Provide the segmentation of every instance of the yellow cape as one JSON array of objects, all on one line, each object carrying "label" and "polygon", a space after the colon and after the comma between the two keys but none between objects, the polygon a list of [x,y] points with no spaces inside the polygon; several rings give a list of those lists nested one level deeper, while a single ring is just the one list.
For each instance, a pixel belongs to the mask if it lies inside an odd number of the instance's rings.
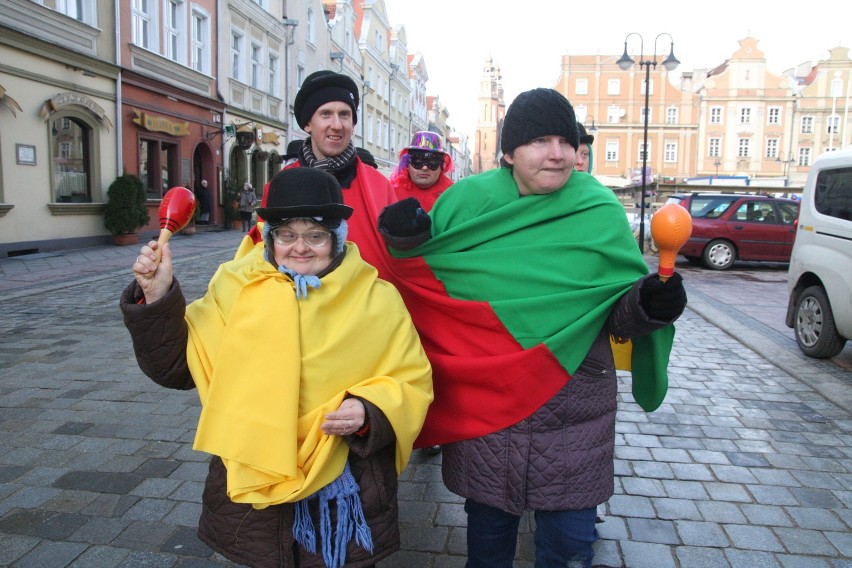
[{"label": "yellow cape", "polygon": [[377,271],[362,260],[356,246],[350,242],[342,265],[321,279],[321,288],[309,290],[308,299],[297,301],[293,281],[264,259],[262,242],[239,259],[221,265],[212,279],[204,297],[188,306],[186,316],[189,329],[187,359],[203,405],[193,448],[220,456],[227,467],[227,493],[234,502],[250,503],[259,508],[306,498],[341,475],[349,450],[342,437],[324,435],[320,429],[326,413],[336,410],[346,395],[360,396],[379,407],[392,425],[396,438],[396,471],[403,471],[432,399],[431,368],[401,298],[393,286],[377,277]]}]

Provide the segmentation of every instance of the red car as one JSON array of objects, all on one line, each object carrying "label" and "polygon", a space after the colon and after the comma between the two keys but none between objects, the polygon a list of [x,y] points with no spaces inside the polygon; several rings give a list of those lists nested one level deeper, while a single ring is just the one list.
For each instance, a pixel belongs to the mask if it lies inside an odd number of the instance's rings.
[{"label": "red car", "polygon": [[798,216],[799,201],[762,195],[739,194],[690,193],[673,195],[668,201],[679,203],[689,211],[692,217],[692,235],[679,253],[694,263],[702,262],[709,269],[726,270],[731,268],[736,260],[789,262],[795,235],[794,224]]}]

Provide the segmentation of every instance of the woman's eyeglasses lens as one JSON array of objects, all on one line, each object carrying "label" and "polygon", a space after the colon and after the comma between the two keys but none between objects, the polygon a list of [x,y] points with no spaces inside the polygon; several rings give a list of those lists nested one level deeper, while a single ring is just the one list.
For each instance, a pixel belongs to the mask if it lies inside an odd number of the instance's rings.
[{"label": "woman's eyeglasses lens", "polygon": [[280,245],[292,245],[301,237],[306,244],[311,247],[320,247],[325,245],[331,237],[330,233],[322,231],[312,231],[307,233],[301,234],[288,230],[274,230],[272,234],[274,241]]},{"label": "woman's eyeglasses lens", "polygon": [[442,167],[444,162],[443,155],[437,154],[432,154],[422,155],[412,154],[410,158],[410,164],[416,169],[421,169],[424,165],[431,170],[436,170]]}]

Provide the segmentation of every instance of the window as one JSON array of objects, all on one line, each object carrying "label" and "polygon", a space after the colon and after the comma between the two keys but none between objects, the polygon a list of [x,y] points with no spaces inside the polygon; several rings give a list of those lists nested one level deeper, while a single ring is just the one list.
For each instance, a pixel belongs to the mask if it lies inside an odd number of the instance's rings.
[{"label": "window", "polygon": [[830,92],[829,96],[834,97],[842,97],[842,88],[843,84],[842,79],[838,78],[834,78],[831,83]]},{"label": "window", "polygon": [[740,109],[740,124],[751,124],[751,108],[744,108]]},{"label": "window", "polygon": [[244,36],[237,31],[232,31],[231,36],[231,78],[242,81],[244,76],[243,66],[243,48]]},{"label": "window", "polygon": [[[654,94],[653,89],[653,79],[649,79],[649,83],[648,84],[649,88],[649,92],[648,93],[650,97]],[[643,80],[641,83],[640,89],[640,93],[641,95],[645,95],[646,89],[645,81]]]},{"label": "window", "polygon": [[132,43],[143,48],[149,49],[156,44],[156,22],[155,20],[156,0],[132,0],[131,10],[132,30]]},{"label": "window", "polygon": [[50,120],[51,148],[51,171],[55,201],[61,203],[92,203],[92,193],[95,150],[94,145],[96,132],[94,124],[81,114],[73,116],[59,117]]},{"label": "window", "polygon": [[721,145],[721,138],[710,138],[708,142],[708,157],[720,157],[721,155],[720,151]]},{"label": "window", "polygon": [[827,128],[826,133],[832,134],[837,134],[839,131],[839,125],[840,117],[837,115],[832,115],[827,118]]},{"label": "window", "polygon": [[811,148],[799,148],[798,159],[798,166],[811,166]]},{"label": "window", "polygon": [[139,155],[139,174],[145,188],[147,199],[160,199],[169,188],[180,185],[179,176],[180,164],[177,144],[157,139],[141,139]]},{"label": "window", "polygon": [[666,124],[678,124],[678,107],[670,107],[666,109]]},{"label": "window", "polygon": [[576,120],[585,125],[588,115],[588,108],[584,105],[578,105],[574,107]]},{"label": "window", "polygon": [[804,134],[812,134],[814,130],[813,131],[814,123],[814,117],[810,116],[803,116],[801,119],[801,127],[800,132]]},{"label": "window", "polygon": [[262,60],[263,54],[263,49],[261,45],[252,42],[251,49],[251,78],[250,83],[253,88],[258,89],[262,89],[262,82],[263,64]]},{"label": "window", "polygon": [[372,113],[368,116],[367,125],[367,141],[369,144],[373,144],[374,136],[374,122]]},{"label": "window", "polygon": [[621,109],[618,107],[613,105],[608,107],[607,112],[607,123],[618,123],[620,118],[622,115]]},{"label": "window", "polygon": [[779,125],[781,122],[781,107],[769,107],[767,114],[767,123],[771,125]]},{"label": "window", "polygon": [[[638,162],[649,161],[650,157],[651,144],[650,143],[646,146],[641,142],[638,144],[637,159]],[[646,149],[648,152],[648,158],[645,157]]]},{"label": "window", "polygon": [[190,66],[198,72],[209,74],[210,70],[209,32],[209,17],[194,6],[191,21],[191,47]]},{"label": "window", "polygon": [[750,157],[751,153],[750,148],[750,144],[751,140],[747,138],[740,138],[738,141],[738,157]]},{"label": "window", "polygon": [[618,161],[619,150],[618,141],[606,141],[606,155],[605,157],[606,161]]},{"label": "window", "polygon": [[779,139],[767,139],[766,144],[766,152],[765,157],[767,158],[774,159],[779,157],[779,151],[778,153],[779,143]]},{"label": "window", "polygon": [[721,107],[712,107],[710,110],[710,124],[722,124],[723,108]]},{"label": "window", "polygon": [[307,12],[307,33],[307,41],[313,45],[316,41],[316,28],[314,22],[314,15],[313,8],[309,8]]},{"label": "window", "polygon": [[575,95],[588,95],[588,79],[577,79],[575,86]]},{"label": "window", "polygon": [[278,80],[279,68],[279,59],[276,55],[270,54],[269,57],[268,82],[268,93],[274,96],[278,96],[279,90]]},{"label": "window", "polygon": [[166,0],[164,7],[164,30],[163,55],[169,59],[177,62],[181,60],[181,56],[180,49],[181,45],[180,41],[181,31],[181,13],[182,3],[177,0]]},{"label": "window", "polygon": [[620,86],[621,82],[620,79],[608,79],[608,86],[607,95],[620,95]]},{"label": "window", "polygon": [[640,111],[640,120],[645,121],[645,116],[647,112],[648,115],[647,121],[652,123],[652,109],[643,107]]},{"label": "window", "polygon": [[668,163],[677,163],[677,142],[671,141],[669,142],[665,142],[664,149],[664,161]]},{"label": "window", "polygon": [[821,214],[847,220],[852,219],[852,168],[845,168],[827,169],[819,172],[815,186],[814,201],[816,210]]},{"label": "window", "polygon": [[56,0],[56,5],[55,10],[65,15],[90,25],[96,28],[96,4],[95,0]]}]

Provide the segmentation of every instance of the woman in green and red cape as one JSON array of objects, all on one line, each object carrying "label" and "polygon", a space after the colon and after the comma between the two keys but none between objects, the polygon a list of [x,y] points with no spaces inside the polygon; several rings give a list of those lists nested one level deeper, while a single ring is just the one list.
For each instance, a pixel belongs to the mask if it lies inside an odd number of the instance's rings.
[{"label": "woman in green and red cape", "polygon": [[442,473],[448,489],[466,498],[469,567],[512,567],[519,519],[525,510],[536,511],[536,565],[563,565],[570,559],[590,567],[597,506],[613,494],[613,458],[618,385],[610,336],[631,338],[633,397],[648,412],[660,406],[667,388],[666,369],[674,335],[673,321],[682,313],[687,300],[679,274],[664,282],[649,273],[621,205],[612,192],[587,174],[571,175],[580,137],[572,106],[562,95],[551,89],[534,89],[518,96],[507,111],[502,132],[503,167],[461,180],[441,195],[428,215],[410,198],[385,208],[378,224],[394,258],[381,269],[400,289],[432,365],[435,396],[416,446],[443,445]]}]

